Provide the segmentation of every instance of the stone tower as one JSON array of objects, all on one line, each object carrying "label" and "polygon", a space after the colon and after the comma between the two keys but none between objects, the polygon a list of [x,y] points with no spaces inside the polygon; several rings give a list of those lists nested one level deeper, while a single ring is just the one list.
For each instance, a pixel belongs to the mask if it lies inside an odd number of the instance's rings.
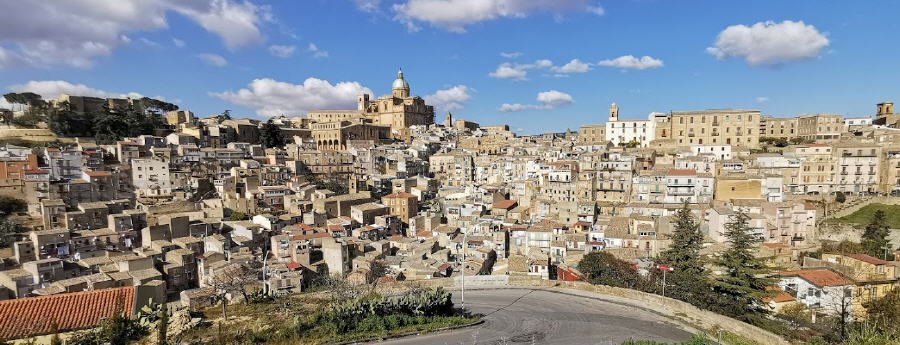
[{"label": "stone tower", "polygon": [[408,82],[404,78],[403,74],[402,69],[398,71],[397,79],[393,82],[392,87],[392,93],[394,97],[403,98],[408,98],[410,94],[410,88]]},{"label": "stone tower", "polygon": [[883,102],[878,104],[877,105],[877,114],[875,115],[879,116],[893,114],[893,102]]},{"label": "stone tower", "polygon": [[445,123],[445,127],[449,127],[448,128],[453,126],[452,117],[452,116],[451,112],[448,111],[446,115]]},{"label": "stone tower", "polygon": [[616,103],[612,103],[609,109],[609,121],[612,122],[618,121],[618,117],[619,113]]}]

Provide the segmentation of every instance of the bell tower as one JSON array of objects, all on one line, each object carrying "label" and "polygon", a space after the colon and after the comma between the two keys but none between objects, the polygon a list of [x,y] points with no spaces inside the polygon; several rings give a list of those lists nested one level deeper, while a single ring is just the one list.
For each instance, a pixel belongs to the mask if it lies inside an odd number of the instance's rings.
[{"label": "bell tower", "polygon": [[448,111],[446,115],[445,123],[445,127],[447,127],[448,128],[453,126],[452,120],[452,116],[451,112]]},{"label": "bell tower", "polygon": [[612,122],[618,121],[619,111],[617,106],[616,103],[612,103],[609,109],[609,121]]}]

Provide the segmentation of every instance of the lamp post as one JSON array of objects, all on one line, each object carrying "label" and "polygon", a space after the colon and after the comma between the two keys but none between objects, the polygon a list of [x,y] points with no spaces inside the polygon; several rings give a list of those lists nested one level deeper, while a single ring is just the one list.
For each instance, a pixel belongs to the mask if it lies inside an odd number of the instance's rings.
[{"label": "lamp post", "polygon": [[658,265],[655,267],[663,272],[663,281],[662,292],[662,296],[665,297],[666,281],[666,273],[669,271],[673,271],[673,268],[669,266],[663,265]]}]

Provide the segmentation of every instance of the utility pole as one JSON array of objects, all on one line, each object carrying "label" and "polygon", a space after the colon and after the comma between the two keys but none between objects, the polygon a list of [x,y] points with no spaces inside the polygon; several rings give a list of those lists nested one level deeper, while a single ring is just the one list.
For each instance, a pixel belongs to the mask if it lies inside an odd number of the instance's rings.
[{"label": "utility pole", "polygon": [[663,281],[662,292],[662,296],[665,297],[666,281],[666,273],[669,271],[673,271],[673,268],[669,266],[663,265],[658,265],[655,267],[663,272]]}]

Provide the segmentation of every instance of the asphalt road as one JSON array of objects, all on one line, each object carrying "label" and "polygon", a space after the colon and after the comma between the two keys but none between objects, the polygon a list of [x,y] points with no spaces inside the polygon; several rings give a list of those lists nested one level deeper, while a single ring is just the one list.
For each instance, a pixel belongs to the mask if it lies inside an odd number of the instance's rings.
[{"label": "asphalt road", "polygon": [[[503,289],[499,290],[466,290],[466,306],[471,312],[484,314],[484,324],[451,331],[396,339],[384,342],[388,344],[432,344],[437,345],[480,344],[600,344],[618,345],[629,339],[640,339],[673,342],[686,340],[692,335],[682,327],[657,314],[637,307],[588,298],[540,290],[518,289]],[[454,302],[459,306],[460,291],[453,291]]]}]

